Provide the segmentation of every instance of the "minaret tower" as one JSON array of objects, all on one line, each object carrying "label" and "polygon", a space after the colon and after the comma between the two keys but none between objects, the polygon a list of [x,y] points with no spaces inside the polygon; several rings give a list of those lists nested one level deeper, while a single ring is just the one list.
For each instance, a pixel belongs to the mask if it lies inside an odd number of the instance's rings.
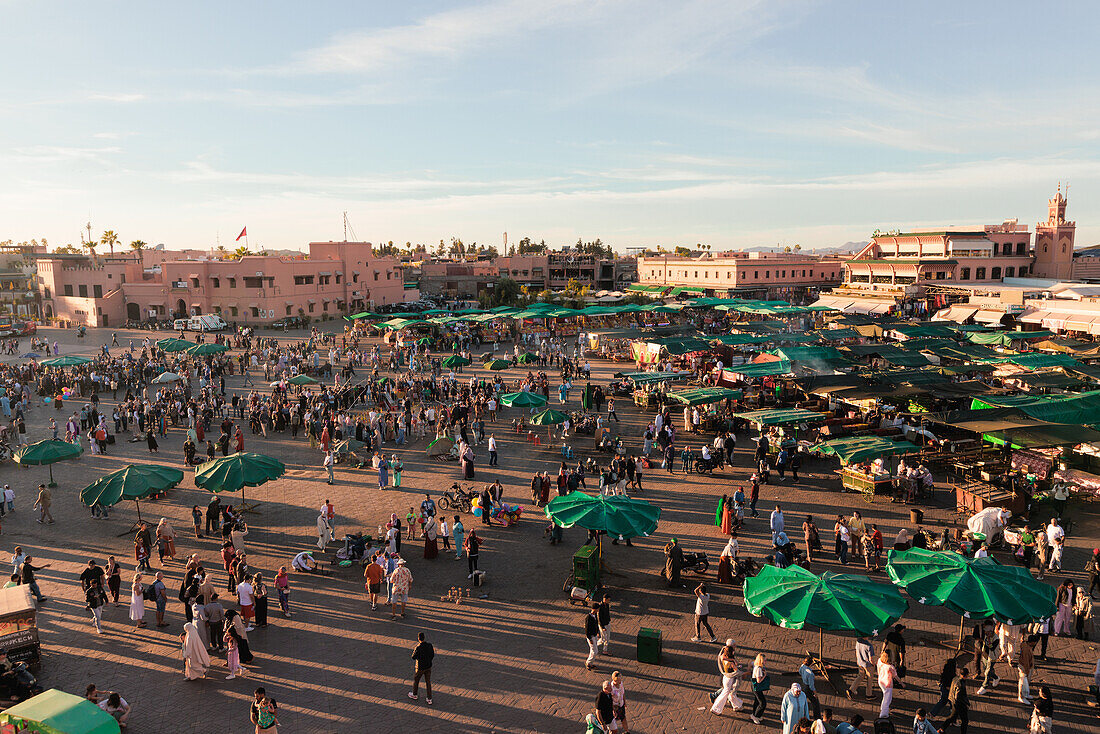
[{"label": "minaret tower", "polygon": [[1037,223],[1035,233],[1034,261],[1031,272],[1034,277],[1058,280],[1068,280],[1072,279],[1075,222],[1065,220],[1065,212],[1068,201],[1063,195],[1059,185],[1056,196],[1048,200],[1048,219],[1044,222]]}]

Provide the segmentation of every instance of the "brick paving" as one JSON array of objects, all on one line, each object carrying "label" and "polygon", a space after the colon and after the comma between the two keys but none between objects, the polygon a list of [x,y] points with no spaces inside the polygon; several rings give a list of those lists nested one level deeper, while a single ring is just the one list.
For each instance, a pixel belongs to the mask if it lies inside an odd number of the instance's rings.
[{"label": "brick paving", "polygon": [[[649,470],[643,496],[664,509],[658,532],[627,547],[606,545],[607,582],[613,602],[613,658],[599,660],[599,672],[584,671],[583,608],[570,605],[561,590],[573,552],[584,540],[585,530],[568,530],[560,547],[545,542],[543,516],[529,508],[529,478],[536,469],[556,472],[560,457],[555,447],[533,447],[506,428],[516,411],[505,410],[492,426],[500,445],[500,467],[487,469],[482,445],[475,482],[502,480],[506,501],[524,504],[527,511],[517,527],[487,529],[480,561],[489,581],[459,605],[441,600],[452,586],[468,587],[466,564],[445,553],[427,562],[413,542],[403,546],[414,578],[408,619],[391,621],[386,608],[371,612],[357,569],[338,569],[333,577],[292,576],[292,620],[272,611],[269,627],[249,634],[256,660],[243,680],[224,681],[224,660],[214,656],[206,681],[184,681],[178,638],[184,620],[180,603],[169,603],[168,628],[132,629],[125,606],[106,610],[104,635],[94,635],[76,578],[86,560],[116,554],[124,565],[124,602],[133,565],[130,536],[117,537],[136,518],[131,502],[116,506],[109,521],[93,521],[76,497],[81,486],[130,462],[182,463],[182,434],[177,430],[161,441],[161,454],[150,457],[143,443],[116,442],[109,454],[55,465],[54,526],[41,526],[33,521],[34,487],[48,475],[45,467],[0,466],[0,482],[15,486],[17,513],[4,519],[0,548],[7,553],[17,544],[50,567],[38,574],[48,599],[38,617],[43,648],[40,683],[79,694],[89,682],[119,692],[135,706],[130,732],[251,732],[247,711],[252,688],[262,684],[279,702],[283,732],[581,732],[601,681],[615,668],[624,673],[633,732],[753,730],[745,712],[719,719],[707,713],[707,692],[717,687],[716,645],[691,642],[693,605],[691,591],[672,591],[657,577],[668,537],[677,536],[687,550],[706,550],[712,558],[711,622],[719,638],[736,638],[741,661],[761,650],[769,654],[774,683],[763,730],[778,731],[778,703],[805,649],[817,646],[817,631],[782,630],[746,613],[739,588],[713,585],[717,557],[725,542],[712,522],[718,496],[748,479],[751,442],[741,438],[735,467],[708,478]],[[378,492],[374,473],[338,467],[336,487],[325,485],[318,452],[286,434],[258,437],[246,433],[245,450],[274,454],[289,465],[286,477],[247,493],[261,503],[246,542],[252,565],[269,579],[298,552],[314,545],[316,510],[326,497],[335,501],[339,534],[352,527],[372,534],[391,512],[403,512],[460,479],[458,465],[426,459],[423,440],[397,451],[406,465],[401,489]],[[812,512],[827,537],[827,516],[858,509],[889,538],[908,522],[907,508],[881,500],[872,505],[842,493],[827,466],[810,466],[804,481],[762,487],[760,510],[781,502],[791,527]],[[906,619],[911,650],[906,688],[896,693],[893,719],[903,731],[918,706],[935,702],[937,674],[959,625],[957,615],[913,602]],[[1085,706],[1084,694],[1097,659],[1096,643],[1051,638],[1050,661],[1041,662],[1033,681],[1053,686],[1057,726],[1097,730],[1096,710]],[[167,499],[141,503],[145,519],[168,518],[177,531],[179,558],[198,552],[218,584],[224,584],[216,540],[189,538],[191,506],[209,500],[189,476]],[[1024,731],[1029,710],[1015,702],[1014,675],[1004,670],[1002,683],[990,696],[972,696],[972,731]],[[412,668],[410,653],[419,630],[436,646],[434,706],[407,700]],[[1095,511],[1074,505],[1078,521],[1065,553],[1068,575],[1081,581],[1081,566],[1099,534]],[[665,652],[660,666],[637,663],[632,642],[640,626],[662,630]],[[825,653],[838,680],[852,680],[852,637],[826,634]],[[840,717],[877,715],[878,702],[848,701],[819,679],[820,700]],[[63,352],[93,353],[111,330],[92,331],[80,345],[70,332],[44,330]],[[741,534],[742,553],[761,558],[768,544],[766,511]],[[633,448],[650,416],[619,400],[620,430]],[[44,437],[50,409],[38,404],[27,418],[32,441]],[[594,379],[604,382],[621,366],[593,360]],[[182,575],[181,563],[163,567],[170,590],[177,591]],[[925,523],[937,527],[951,519],[945,508],[927,510]],[[570,440],[580,456],[592,455],[591,437]],[[817,571],[840,569],[828,559],[813,565]]]}]

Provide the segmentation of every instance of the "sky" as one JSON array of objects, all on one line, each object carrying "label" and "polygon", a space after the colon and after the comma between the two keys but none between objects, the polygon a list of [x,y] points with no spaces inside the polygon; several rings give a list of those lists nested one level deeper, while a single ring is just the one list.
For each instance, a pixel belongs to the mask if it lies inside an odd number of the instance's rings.
[{"label": "sky", "polygon": [[1077,246],[1100,244],[1100,56],[1094,53],[1099,14],[1094,3],[669,0],[483,0],[478,2],[262,1],[161,3],[0,0],[0,232],[0,239],[47,238],[51,245],[78,243],[83,225],[175,249],[229,245],[246,225],[251,247],[303,249],[310,240],[342,239],[345,210],[355,239],[401,243],[459,239],[488,246],[529,236],[555,246],[599,238],[617,248],[709,244],[715,249],[800,244],[805,250],[867,239],[874,229],[987,224],[1015,218],[1034,227],[1059,183],[1070,183],[1068,216],[1078,222]]}]

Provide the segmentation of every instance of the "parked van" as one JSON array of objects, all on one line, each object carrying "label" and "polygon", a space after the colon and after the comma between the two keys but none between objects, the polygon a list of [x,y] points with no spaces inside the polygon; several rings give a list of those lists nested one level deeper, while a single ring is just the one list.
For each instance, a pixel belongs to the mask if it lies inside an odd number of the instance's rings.
[{"label": "parked van", "polygon": [[213,331],[221,331],[229,326],[218,314],[202,314],[183,319],[176,319],[174,322],[174,329],[179,330],[204,331],[208,332]]}]

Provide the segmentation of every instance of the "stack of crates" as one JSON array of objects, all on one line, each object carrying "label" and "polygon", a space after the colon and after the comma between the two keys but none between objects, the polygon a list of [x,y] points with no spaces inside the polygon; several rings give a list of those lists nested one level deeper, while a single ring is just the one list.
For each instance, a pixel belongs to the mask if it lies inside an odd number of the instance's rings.
[{"label": "stack of crates", "polygon": [[590,594],[594,593],[598,587],[599,581],[599,556],[597,547],[593,545],[584,545],[573,555],[573,568],[574,586],[585,589]]}]

